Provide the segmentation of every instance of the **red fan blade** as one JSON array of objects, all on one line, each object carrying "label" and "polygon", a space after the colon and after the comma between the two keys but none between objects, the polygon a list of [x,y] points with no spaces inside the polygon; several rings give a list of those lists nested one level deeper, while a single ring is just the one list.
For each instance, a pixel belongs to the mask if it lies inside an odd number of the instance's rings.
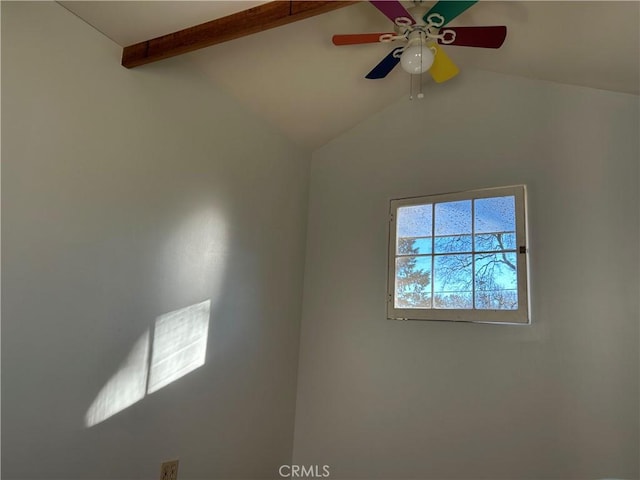
[{"label": "red fan blade", "polygon": [[[445,27],[440,30],[440,34],[444,34],[444,41],[439,38],[438,43],[442,45],[450,45],[476,47],[491,48],[500,48],[505,40],[507,32],[506,26],[471,26],[467,27]],[[449,44],[448,42],[452,36],[448,31],[453,31],[455,35],[455,40]]]},{"label": "red fan blade", "polygon": [[393,22],[395,23],[396,19],[400,17],[404,17],[410,20],[410,24],[415,24],[415,21],[411,15],[399,1],[393,0],[370,0],[371,5],[372,4]]},{"label": "red fan blade", "polygon": [[386,33],[374,33],[356,34],[352,34],[334,35],[332,39],[334,45],[351,45],[356,44],[375,43],[379,42],[382,35],[397,35],[391,31]]}]

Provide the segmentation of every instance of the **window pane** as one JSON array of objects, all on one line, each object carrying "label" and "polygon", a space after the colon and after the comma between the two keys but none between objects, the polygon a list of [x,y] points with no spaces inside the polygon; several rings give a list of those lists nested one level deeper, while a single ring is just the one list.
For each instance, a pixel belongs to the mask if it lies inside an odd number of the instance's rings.
[{"label": "window pane", "polygon": [[397,255],[405,255],[428,254],[432,253],[432,204],[405,207],[398,208],[397,219],[397,240],[396,251]]},{"label": "window pane", "polygon": [[475,308],[483,309],[514,310],[518,308],[517,276],[517,261],[515,252],[495,254],[475,254]]},{"label": "window pane", "polygon": [[471,221],[471,200],[439,203],[435,204],[435,236],[446,236],[468,234],[472,234]]},{"label": "window pane", "polygon": [[472,246],[471,235],[458,235],[456,236],[451,236],[435,237],[435,253],[453,253],[472,252]]},{"label": "window pane", "polygon": [[432,205],[422,205],[403,207],[398,208],[397,213],[397,237],[430,237],[432,234]]},{"label": "window pane", "polygon": [[395,292],[395,308],[431,308],[431,280],[432,260],[431,256],[418,257],[412,256],[396,258]]},{"label": "window pane", "polygon": [[434,292],[434,308],[439,309],[471,309],[473,304],[473,299],[472,292],[448,292],[440,293]]},{"label": "window pane", "polygon": [[404,238],[398,238],[397,243],[397,255],[407,255],[432,254],[432,237],[422,238],[416,238],[406,237]]},{"label": "window pane", "polygon": [[515,232],[506,233],[502,232],[497,232],[493,233],[475,234],[475,251],[491,251],[512,250],[516,250],[516,237]]},{"label": "window pane", "polygon": [[515,232],[515,196],[505,196],[503,197],[497,197],[478,199],[474,200],[475,229],[475,233],[506,232]]},{"label": "window pane", "polygon": [[472,301],[472,255],[443,255],[435,257],[434,274],[434,308],[461,308],[468,309],[473,308]]}]

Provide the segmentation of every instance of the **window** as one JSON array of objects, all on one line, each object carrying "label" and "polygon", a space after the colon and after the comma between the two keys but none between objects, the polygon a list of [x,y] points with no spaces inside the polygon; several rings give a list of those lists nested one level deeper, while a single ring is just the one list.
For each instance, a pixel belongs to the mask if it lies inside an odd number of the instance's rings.
[{"label": "window", "polygon": [[388,299],[388,319],[439,320],[512,323],[529,323],[527,280],[527,256],[525,199],[526,191],[524,186],[512,186],[413,198],[392,200],[390,213]]}]

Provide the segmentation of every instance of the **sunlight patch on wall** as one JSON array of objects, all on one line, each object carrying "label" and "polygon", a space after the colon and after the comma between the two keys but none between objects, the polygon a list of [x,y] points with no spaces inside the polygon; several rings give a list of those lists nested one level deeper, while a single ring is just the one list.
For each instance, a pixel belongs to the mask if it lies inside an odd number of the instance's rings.
[{"label": "sunlight patch on wall", "polygon": [[209,300],[159,316],[155,322],[152,346],[152,358],[149,364],[151,339],[149,331],[145,332],[135,344],[124,363],[99,392],[85,416],[85,425],[90,428],[141,400],[147,395],[156,391],[204,365],[205,361],[208,333],[210,310],[210,300]]},{"label": "sunlight patch on wall", "polygon": [[146,389],[149,352],[149,333],[147,330],[135,344],[127,358],[116,374],[111,377],[98,394],[85,415],[85,426],[90,427],[103,421],[115,414],[125,409],[144,398]]},{"label": "sunlight patch on wall", "polygon": [[152,393],[180,378],[204,364],[207,344],[210,306],[210,300],[159,316],[156,320],[152,352],[152,356],[147,393]]},{"label": "sunlight patch on wall", "polygon": [[202,366],[205,362],[211,306],[222,293],[222,283],[228,249],[228,233],[227,222],[220,210],[209,205],[193,206],[189,214],[180,218],[171,230],[162,247],[153,277],[153,289],[164,302],[174,305],[186,298],[210,298],[205,301],[161,315],[155,319],[154,329],[147,331],[135,345],[125,363],[100,391],[85,415],[85,425],[90,427],[101,422]]}]

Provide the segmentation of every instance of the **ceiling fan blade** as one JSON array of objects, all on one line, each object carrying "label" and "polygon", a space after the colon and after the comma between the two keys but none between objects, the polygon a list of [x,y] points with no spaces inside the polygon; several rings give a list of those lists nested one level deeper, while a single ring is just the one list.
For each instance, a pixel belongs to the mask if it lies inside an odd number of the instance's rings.
[{"label": "ceiling fan blade", "polygon": [[442,83],[456,76],[459,72],[458,68],[443,50],[436,43],[432,45],[436,50],[434,61],[429,71],[429,72],[436,83]]},{"label": "ceiling fan blade", "polygon": [[398,51],[402,51],[403,47],[398,47],[393,50],[375,67],[367,74],[365,78],[370,79],[380,79],[386,77],[400,61],[399,55],[397,56],[393,55]]},{"label": "ceiling fan blade", "polygon": [[445,25],[476,3],[477,1],[440,0],[423,16],[424,21],[428,23],[428,17],[435,13],[440,15],[444,18],[444,22],[441,26]]},{"label": "ceiling fan blade", "polygon": [[380,42],[380,37],[383,35],[397,35],[392,32],[387,32],[385,33],[376,33],[354,34],[347,34],[335,35],[331,38],[334,45],[351,45],[356,44],[375,43]]},{"label": "ceiling fan blade", "polygon": [[455,40],[450,43],[444,42],[439,38],[438,44],[449,45],[490,48],[500,48],[505,40],[507,32],[506,26],[470,26],[468,27],[449,27],[439,32],[445,34],[445,40],[450,36],[445,33],[449,30],[455,32]]},{"label": "ceiling fan blade", "polygon": [[409,24],[416,24],[415,20],[411,15],[399,1],[393,0],[389,1],[381,0],[370,0],[371,5],[372,4],[393,22],[395,23],[396,18],[404,17],[410,20],[412,22]]}]

